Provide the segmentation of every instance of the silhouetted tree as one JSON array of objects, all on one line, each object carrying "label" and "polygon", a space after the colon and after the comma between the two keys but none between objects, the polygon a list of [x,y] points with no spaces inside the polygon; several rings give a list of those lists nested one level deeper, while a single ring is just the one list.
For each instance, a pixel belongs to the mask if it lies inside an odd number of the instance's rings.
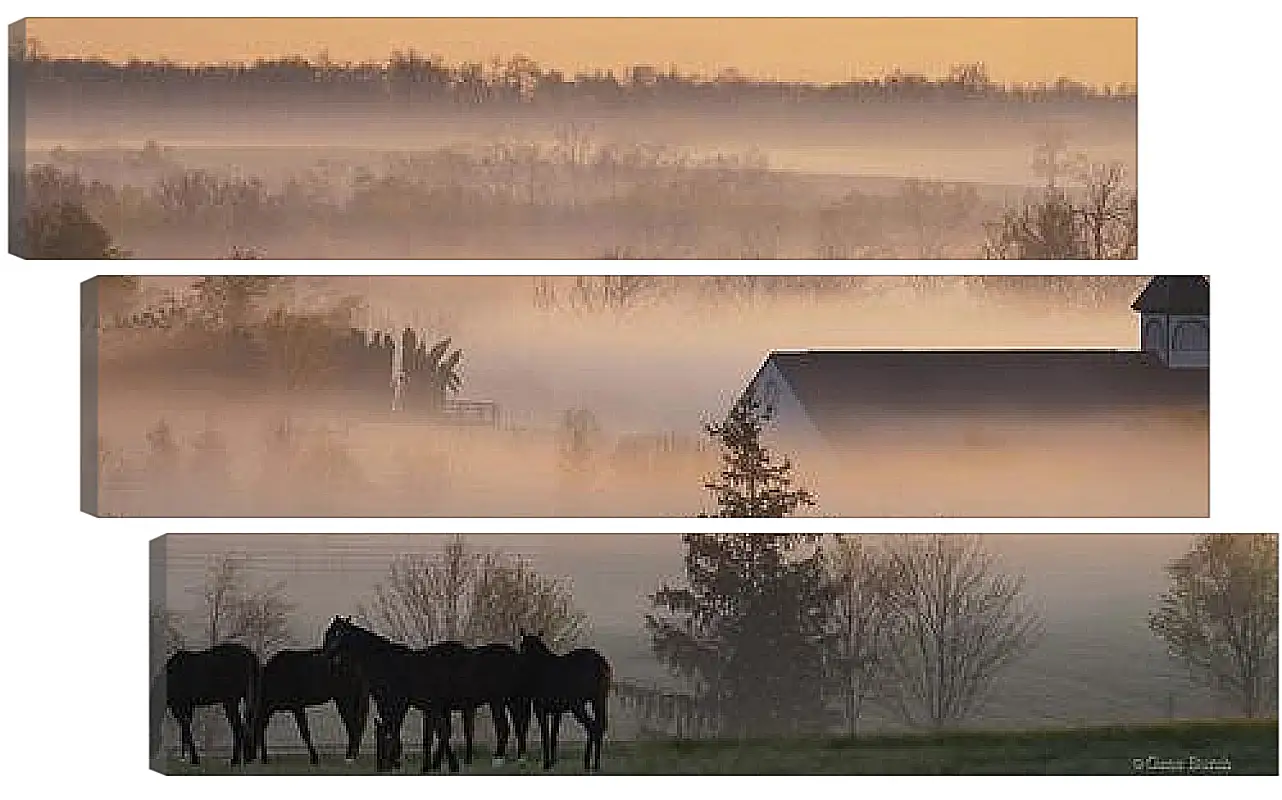
[{"label": "silhouetted tree", "polygon": [[166,419],[162,418],[145,434],[148,446],[147,461],[147,470],[158,476],[172,477],[177,469],[180,458],[180,451],[179,446],[173,434],[172,428]]},{"label": "silhouetted tree", "polygon": [[387,636],[419,647],[449,639],[471,644],[506,642],[515,644],[521,629],[542,631],[547,641],[558,649],[575,644],[586,631],[587,616],[575,607],[570,586],[562,580],[539,574],[526,559],[501,552],[478,552],[470,547],[463,536],[453,536],[437,555],[408,554],[397,556],[390,565],[387,577],[375,587],[372,599],[358,610],[359,615]]},{"label": "silhouetted tree", "polygon": [[596,454],[600,444],[601,428],[594,413],[588,409],[570,409],[563,412],[559,431],[561,463],[563,468],[573,473],[580,473],[587,470]]},{"label": "silhouetted tree", "polygon": [[129,314],[134,308],[140,295],[141,281],[137,276],[99,276],[95,279],[98,292],[98,323],[101,328],[107,323],[118,324],[123,320],[128,318]]},{"label": "silhouetted tree", "polygon": [[1119,164],[1087,164],[1075,169],[1076,191],[1050,184],[1039,199],[1005,212],[1000,220],[985,224],[986,238],[983,250],[984,258],[1056,260],[1067,259],[1122,260],[1137,258],[1137,193],[1126,185],[1124,168]]},{"label": "silhouetted tree", "polygon": [[262,660],[291,641],[289,617],[295,607],[286,599],[284,581],[259,584],[250,580],[251,563],[246,556],[231,554],[221,554],[209,560],[204,585],[195,589],[202,602],[197,614],[205,647],[227,642],[237,642],[253,650]]},{"label": "silhouetted tree", "polygon": [[267,295],[274,289],[287,285],[293,279],[279,276],[237,275],[202,276],[192,284],[193,296],[189,305],[195,316],[213,330],[232,331],[243,327],[249,323]]},{"label": "silhouetted tree", "polygon": [[985,550],[981,536],[938,534],[896,536],[886,545],[888,627],[890,639],[882,665],[884,676],[876,700],[909,726],[945,729],[966,719],[980,708],[1001,672],[1037,644],[1043,631],[1040,616],[1028,607],[1023,592],[1023,579],[1002,572],[994,556]]},{"label": "silhouetted tree", "polygon": [[29,207],[20,219],[16,230],[11,230],[14,254],[25,259],[115,259],[125,256],[112,242],[112,238],[105,228],[91,216],[82,204],[70,202],[59,202],[47,206]]},{"label": "silhouetted tree", "polygon": [[721,448],[722,470],[704,485],[714,495],[717,505],[716,517],[783,517],[793,513],[800,507],[814,505],[813,493],[803,488],[793,488],[791,475],[792,463],[788,458],[777,459],[763,443],[761,436],[770,416],[750,393],[745,393],[735,404],[723,422],[704,424],[705,431]]},{"label": "silhouetted tree", "polygon": [[1148,616],[1149,628],[1167,645],[1170,656],[1189,669],[1193,679],[1230,698],[1245,717],[1255,717],[1276,698],[1278,670],[1278,542],[1277,534],[1211,534],[1198,536],[1190,550],[1168,566],[1170,588],[1161,595],[1158,608]]},{"label": "silhouetted tree", "polygon": [[687,534],[682,537],[685,548],[685,586],[665,585],[650,598],[657,613],[645,617],[654,653],[673,673],[691,682],[701,705],[711,709],[725,734],[763,736],[793,733],[823,724],[825,663],[832,599],[815,536],[792,534]]},{"label": "silhouetted tree", "polygon": [[858,722],[866,700],[873,695],[883,677],[894,612],[890,605],[890,572],[886,558],[859,536],[837,536],[834,544],[825,550],[825,567],[832,594],[832,616],[833,634],[828,655],[830,676],[842,702],[848,735],[855,736],[858,731]]},{"label": "silhouetted tree", "polygon": [[186,639],[182,631],[181,615],[158,604],[153,604],[150,611],[150,674],[155,675],[173,653],[185,647]]}]

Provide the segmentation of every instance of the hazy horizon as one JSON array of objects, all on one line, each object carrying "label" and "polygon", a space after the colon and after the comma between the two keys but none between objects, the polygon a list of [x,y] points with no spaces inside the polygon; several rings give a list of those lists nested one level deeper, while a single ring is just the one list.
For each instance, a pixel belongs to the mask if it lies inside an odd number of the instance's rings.
[{"label": "hazy horizon", "polygon": [[[13,155],[23,163],[26,216],[59,201],[81,204],[127,258],[210,259],[248,248],[267,258],[530,259],[921,259],[1042,258],[1040,246],[1011,240],[1010,215],[1060,186],[1074,206],[1105,201],[1108,225],[1093,241],[1080,224],[1055,258],[1135,259],[1137,244],[1138,99],[1135,18],[695,19],[181,19],[31,20],[26,60],[12,62],[23,114]],[[107,56],[111,63],[50,56]],[[276,58],[221,67],[219,61]]]},{"label": "hazy horizon", "polygon": [[395,49],[438,55],[448,62],[481,62],[520,55],[570,74],[611,69],[619,75],[636,64],[712,77],[729,68],[763,79],[825,83],[904,72],[942,77],[955,64],[983,62],[994,80],[1003,83],[1051,82],[1063,77],[1101,86],[1137,83],[1136,18],[500,18],[28,18],[26,32],[52,56],[97,57],[119,63],[134,57],[192,63],[249,62],[259,58],[299,56],[314,58],[325,52],[335,63],[383,60]]}]

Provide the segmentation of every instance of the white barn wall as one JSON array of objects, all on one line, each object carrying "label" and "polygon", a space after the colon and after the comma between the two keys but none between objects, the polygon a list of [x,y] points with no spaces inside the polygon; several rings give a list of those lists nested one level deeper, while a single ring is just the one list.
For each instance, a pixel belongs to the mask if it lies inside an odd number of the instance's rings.
[{"label": "white barn wall", "polygon": [[[773,405],[772,419],[767,428],[767,440],[792,447],[826,447],[826,442],[812,423],[790,385],[781,372],[772,358],[768,358],[750,384],[750,390],[763,408]],[[772,404],[767,402],[766,389],[772,383],[779,388]]]}]

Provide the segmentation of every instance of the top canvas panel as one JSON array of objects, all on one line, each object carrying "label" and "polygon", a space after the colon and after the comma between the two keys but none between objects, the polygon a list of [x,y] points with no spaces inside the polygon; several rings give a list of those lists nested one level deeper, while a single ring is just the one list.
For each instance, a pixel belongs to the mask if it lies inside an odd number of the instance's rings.
[{"label": "top canvas panel", "polygon": [[10,27],[10,252],[28,258],[206,259],[250,256],[277,259],[607,259],[1136,258],[1137,64],[1135,18],[792,19],[620,18],[505,19],[64,18],[23,20]]}]

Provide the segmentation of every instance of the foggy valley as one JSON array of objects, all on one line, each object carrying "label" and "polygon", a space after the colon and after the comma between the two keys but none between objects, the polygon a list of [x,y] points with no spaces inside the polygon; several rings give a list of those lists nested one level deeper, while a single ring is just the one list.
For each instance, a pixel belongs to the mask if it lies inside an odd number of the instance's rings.
[{"label": "foggy valley", "polygon": [[662,73],[641,65],[625,76],[592,72],[570,77],[519,56],[499,56],[482,69],[425,58],[411,50],[377,64],[327,66],[293,58],[239,67],[126,64],[31,57],[12,66],[23,75],[23,173],[10,178],[28,210],[75,203],[105,229],[118,253],[134,258],[227,258],[235,249],[273,258],[581,258],[746,259],[975,258],[997,246],[1004,216],[1046,202],[1073,202],[1086,213],[1107,168],[1108,243],[1083,243],[1069,258],[1134,258],[1134,215],[1128,211],[1136,189],[1136,101],[1133,87],[1091,86],[1067,77],[1053,83],[1005,84],[990,79],[981,64],[957,64],[945,77],[898,73],[825,85],[725,76],[710,78]]},{"label": "foggy valley", "polygon": [[[678,278],[380,277],[291,278],[255,301],[259,320],[272,308],[294,308],[297,341],[281,352],[288,363],[258,368],[218,343],[225,334],[196,327],[90,326],[86,346],[97,352],[97,422],[100,513],[127,515],[689,516],[707,508],[704,480],[717,466],[717,449],[700,426],[723,415],[772,350],[828,348],[1136,348],[1137,324],[1129,307],[1143,277],[995,279],[694,277]],[[1158,408],[1033,417],[871,416],[849,447],[834,450],[778,444],[820,501],[812,513],[830,516],[1186,515],[1204,512],[1208,492],[1206,416]],[[410,325],[425,343],[449,338],[460,355],[458,400],[493,414],[479,425],[407,411],[393,413],[388,358],[372,361],[364,385],[344,377],[329,344],[305,336],[347,325],[396,332]],[[139,289],[101,301],[125,316],[174,302],[165,295],[193,279],[143,278]]]}]

